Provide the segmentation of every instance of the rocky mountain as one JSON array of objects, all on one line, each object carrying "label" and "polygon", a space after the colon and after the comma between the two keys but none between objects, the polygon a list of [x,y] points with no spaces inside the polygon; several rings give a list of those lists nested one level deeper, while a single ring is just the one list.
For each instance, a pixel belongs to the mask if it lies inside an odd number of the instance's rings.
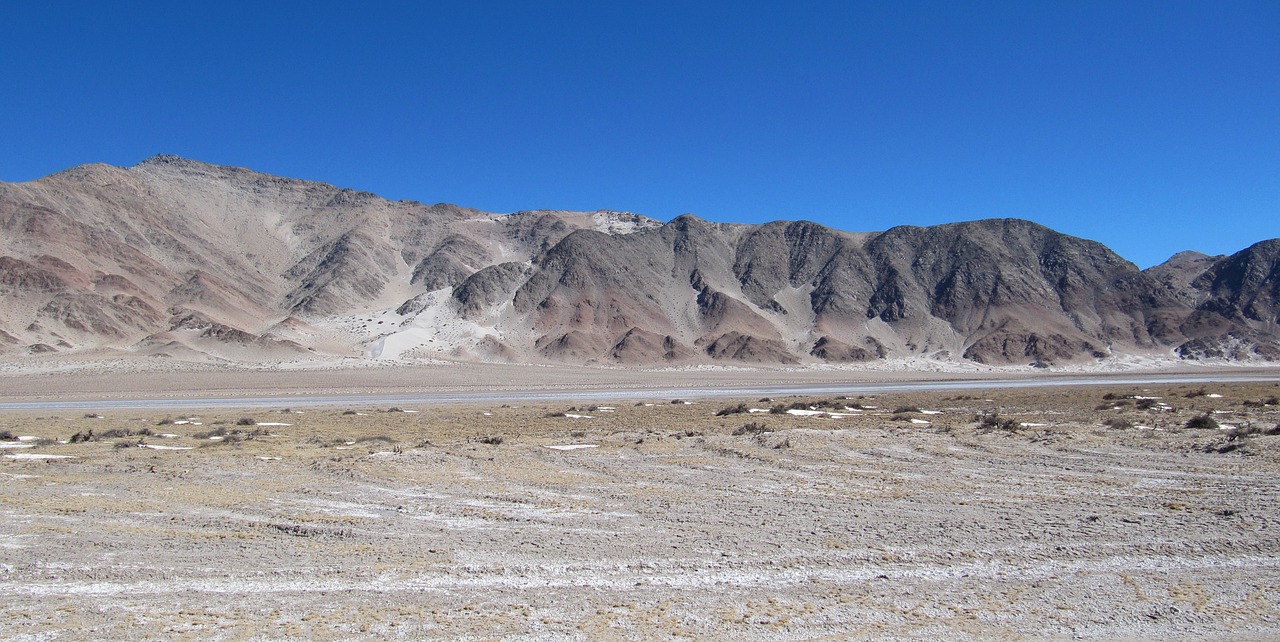
[{"label": "rocky mountain", "polygon": [[447,205],[387,201],[369,193],[159,155],[130,168],[84,165],[27,183],[0,183],[0,354],[115,352],[193,359],[263,360],[325,355],[385,359],[418,357],[597,364],[737,363],[742,364],[845,363],[912,355],[991,364],[1048,365],[1132,354],[1176,355],[1183,358],[1279,359],[1280,346],[1280,240],[1264,241],[1231,256],[1180,255],[1144,272],[1096,242],[1071,237],[1025,220],[1001,219],[853,234],[802,221],[747,225],[712,223],[686,214],[667,223],[628,213],[535,211],[498,215]]}]

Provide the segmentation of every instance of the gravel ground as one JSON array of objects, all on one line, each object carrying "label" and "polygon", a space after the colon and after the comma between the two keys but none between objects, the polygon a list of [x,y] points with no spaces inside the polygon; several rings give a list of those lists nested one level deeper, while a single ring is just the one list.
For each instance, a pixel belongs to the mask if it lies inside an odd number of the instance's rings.
[{"label": "gravel ground", "polygon": [[[1279,435],[1268,435],[1280,420],[1277,383],[1200,386],[1095,387],[890,395],[849,399],[792,398],[509,407],[439,406],[417,409],[258,410],[235,415],[0,416],[0,511],[0,637],[7,640],[470,639],[1277,639],[1280,635]],[[1206,415],[1221,427],[1189,429],[1186,421]]]}]

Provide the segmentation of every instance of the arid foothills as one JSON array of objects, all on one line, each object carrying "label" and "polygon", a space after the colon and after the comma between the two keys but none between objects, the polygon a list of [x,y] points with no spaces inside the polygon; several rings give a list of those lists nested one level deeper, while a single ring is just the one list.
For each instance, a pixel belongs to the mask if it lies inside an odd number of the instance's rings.
[{"label": "arid foothills", "polygon": [[1182,252],[1161,265],[1143,271],[1098,243],[1065,235],[1025,220],[1003,219],[853,234],[802,221],[756,225],[712,223],[687,214],[665,224],[636,214],[533,211],[499,215],[447,205],[388,201],[369,193],[159,155],[130,168],[86,164],[28,183],[0,183],[0,354],[156,355],[188,360],[256,361],[285,358],[454,359],[503,362],[642,365],[718,363],[768,365],[855,362],[907,357],[993,365],[1062,365],[1136,355],[1198,360],[1275,360],[1280,358],[1280,239],[1265,240],[1228,257]]}]

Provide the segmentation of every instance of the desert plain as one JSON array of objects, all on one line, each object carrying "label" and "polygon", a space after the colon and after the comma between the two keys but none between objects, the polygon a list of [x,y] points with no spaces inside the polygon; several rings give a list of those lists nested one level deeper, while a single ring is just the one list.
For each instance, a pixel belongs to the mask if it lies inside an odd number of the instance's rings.
[{"label": "desert plain", "polygon": [[[50,372],[1,377],[0,401],[45,400],[48,408],[0,411],[0,640],[764,639],[1132,639],[1260,640],[1280,638],[1280,375],[1259,368],[1262,380],[990,387],[824,394],[644,396],[643,387],[606,399],[635,373],[546,369],[501,387],[557,389],[565,398],[388,404],[348,397],[337,402],[203,407],[196,388],[223,399],[256,391],[287,397],[301,389],[408,392],[420,378],[348,370],[327,387],[280,374],[207,372],[185,387],[163,373]],[[821,383],[833,374],[654,373],[642,384],[692,387],[725,381]],[[188,407],[106,409],[112,385],[139,399],[185,399]],[[436,382],[441,390],[468,388],[460,369]],[[594,376],[604,389],[574,401],[572,390]]]}]

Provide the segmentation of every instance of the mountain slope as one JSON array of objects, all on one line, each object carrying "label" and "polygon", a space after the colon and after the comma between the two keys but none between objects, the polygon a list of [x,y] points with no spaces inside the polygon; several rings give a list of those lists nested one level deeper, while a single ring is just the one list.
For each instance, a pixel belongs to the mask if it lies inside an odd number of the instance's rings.
[{"label": "mountain slope", "polygon": [[712,223],[687,214],[666,224],[628,213],[537,211],[498,215],[447,205],[388,201],[368,193],[161,155],[130,168],[86,164],[33,182],[0,185],[0,354],[98,351],[241,360],[292,358],[301,355],[446,358],[610,364],[855,362],[914,355],[991,364],[1048,365],[1126,354],[1176,354],[1185,358],[1280,359],[1280,241],[1264,241],[1227,258],[1183,253],[1144,272],[1099,244],[1011,218],[922,227],[903,226],[876,233],[850,233],[799,220],[750,225]]}]

